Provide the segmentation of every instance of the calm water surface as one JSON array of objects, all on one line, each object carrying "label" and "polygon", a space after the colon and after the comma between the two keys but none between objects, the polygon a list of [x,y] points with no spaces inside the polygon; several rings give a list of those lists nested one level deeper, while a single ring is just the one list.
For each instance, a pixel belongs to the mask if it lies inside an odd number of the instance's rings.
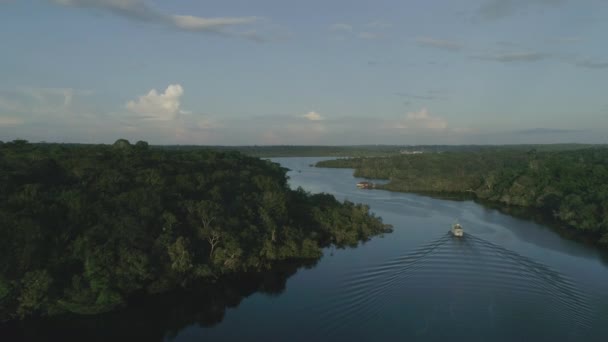
[{"label": "calm water surface", "polygon": [[[511,217],[469,201],[464,202],[440,200],[416,195],[357,189],[350,169],[322,169],[309,167],[320,158],[277,158],[273,160],[292,170],[289,174],[292,187],[300,186],[311,192],[328,192],[340,198],[368,204],[375,213],[394,226],[394,233],[373,240],[355,249],[337,250],[328,249],[322,259],[314,268],[301,270],[287,280],[285,291],[279,295],[254,294],[243,300],[238,307],[227,311],[222,322],[212,327],[188,326],[169,339],[178,341],[190,341],[202,338],[216,340],[306,340],[321,339],[334,341],[371,340],[442,340],[451,337],[473,341],[522,340],[587,340],[608,341],[608,258],[595,249],[576,242],[563,239],[549,228],[532,222]],[[447,232],[456,219],[465,227],[465,238],[453,239]]]}]

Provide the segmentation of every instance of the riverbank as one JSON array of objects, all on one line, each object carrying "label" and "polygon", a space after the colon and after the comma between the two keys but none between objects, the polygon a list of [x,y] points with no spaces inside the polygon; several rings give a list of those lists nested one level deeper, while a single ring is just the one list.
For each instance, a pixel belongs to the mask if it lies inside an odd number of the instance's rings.
[{"label": "riverbank", "polygon": [[502,213],[519,219],[530,220],[538,224],[546,226],[550,228],[561,237],[601,249],[608,250],[608,246],[600,242],[601,238],[598,234],[582,231],[567,225],[560,221],[551,213],[537,208],[512,205],[505,205],[504,203],[488,201],[477,197],[470,192],[454,193],[426,192],[422,191],[412,192],[407,192],[388,189],[380,186],[375,189],[405,193],[411,193],[423,196],[426,196],[437,199],[455,201],[472,201],[486,208],[496,210]]},{"label": "riverbank", "polygon": [[384,190],[430,195],[443,198],[447,197],[469,199],[474,199],[486,204],[490,203],[496,206],[531,209],[542,213],[561,226],[566,227],[592,239],[601,247],[608,247],[608,148],[595,148],[577,151],[544,152],[530,151],[500,151],[468,153],[439,153],[370,158],[356,158],[321,161],[315,166],[335,168],[352,168],[356,177],[388,180],[387,184],[376,187]]}]

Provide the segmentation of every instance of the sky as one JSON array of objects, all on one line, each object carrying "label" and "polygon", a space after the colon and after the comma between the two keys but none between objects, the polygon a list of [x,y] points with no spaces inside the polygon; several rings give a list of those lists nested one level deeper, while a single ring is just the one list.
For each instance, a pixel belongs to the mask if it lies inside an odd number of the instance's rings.
[{"label": "sky", "polygon": [[163,144],[248,145],[443,144],[608,143],[608,1],[602,0],[308,0],[304,1],[284,0],[0,0],[0,139],[57,142],[110,143],[120,138]]}]

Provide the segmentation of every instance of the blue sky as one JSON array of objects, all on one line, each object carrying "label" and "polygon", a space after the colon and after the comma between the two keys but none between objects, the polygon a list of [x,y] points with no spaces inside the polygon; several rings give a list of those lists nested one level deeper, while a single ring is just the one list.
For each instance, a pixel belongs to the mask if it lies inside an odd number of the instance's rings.
[{"label": "blue sky", "polygon": [[157,144],[483,144],[576,142],[608,144],[608,3],[602,0],[465,0],[460,1],[344,0],[211,0],[207,1],[187,0],[0,0],[0,141],[22,138],[34,141],[109,143],[122,137],[135,141],[141,139]]}]

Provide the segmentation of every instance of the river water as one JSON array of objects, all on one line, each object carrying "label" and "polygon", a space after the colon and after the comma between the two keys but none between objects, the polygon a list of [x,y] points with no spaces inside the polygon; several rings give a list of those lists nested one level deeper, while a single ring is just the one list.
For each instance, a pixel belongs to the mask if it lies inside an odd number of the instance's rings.
[{"label": "river water", "polygon": [[[316,340],[346,341],[363,340],[403,340],[440,341],[450,337],[468,341],[563,340],[587,340],[608,341],[608,258],[595,248],[562,238],[548,227],[533,222],[512,217],[469,201],[440,200],[417,195],[356,188],[352,169],[325,169],[310,167],[320,158],[277,158],[272,160],[290,169],[290,183],[293,188],[300,186],[311,192],[328,192],[339,198],[368,204],[375,213],[394,226],[394,232],[374,239],[354,249],[338,250],[328,249],[319,263],[313,268],[301,270],[287,280],[284,292],[279,295],[254,294],[243,300],[237,308],[228,310],[221,323],[209,328],[193,325],[182,330],[171,339],[185,341],[206,338],[221,340]],[[457,240],[447,233],[456,220],[465,228],[465,237]]]},{"label": "river water", "polygon": [[[206,341],[313,341],[317,340],[338,341],[391,340],[443,341],[449,338],[472,341],[608,341],[608,257],[596,248],[563,238],[546,226],[506,215],[470,201],[449,201],[411,194],[357,189],[350,169],[325,169],[310,167],[321,158],[277,158],[272,160],[290,169],[290,185],[312,192],[327,192],[339,198],[368,204],[375,213],[394,226],[394,232],[349,249],[326,249],[324,256],[316,265],[292,266],[245,281],[240,280],[200,291],[195,295],[161,297],[125,311],[98,318],[59,320],[26,329],[37,337],[70,334],[87,336],[87,340],[110,340],[130,336],[137,340]],[[452,224],[457,221],[465,228],[464,238],[453,238],[448,233]]]}]

